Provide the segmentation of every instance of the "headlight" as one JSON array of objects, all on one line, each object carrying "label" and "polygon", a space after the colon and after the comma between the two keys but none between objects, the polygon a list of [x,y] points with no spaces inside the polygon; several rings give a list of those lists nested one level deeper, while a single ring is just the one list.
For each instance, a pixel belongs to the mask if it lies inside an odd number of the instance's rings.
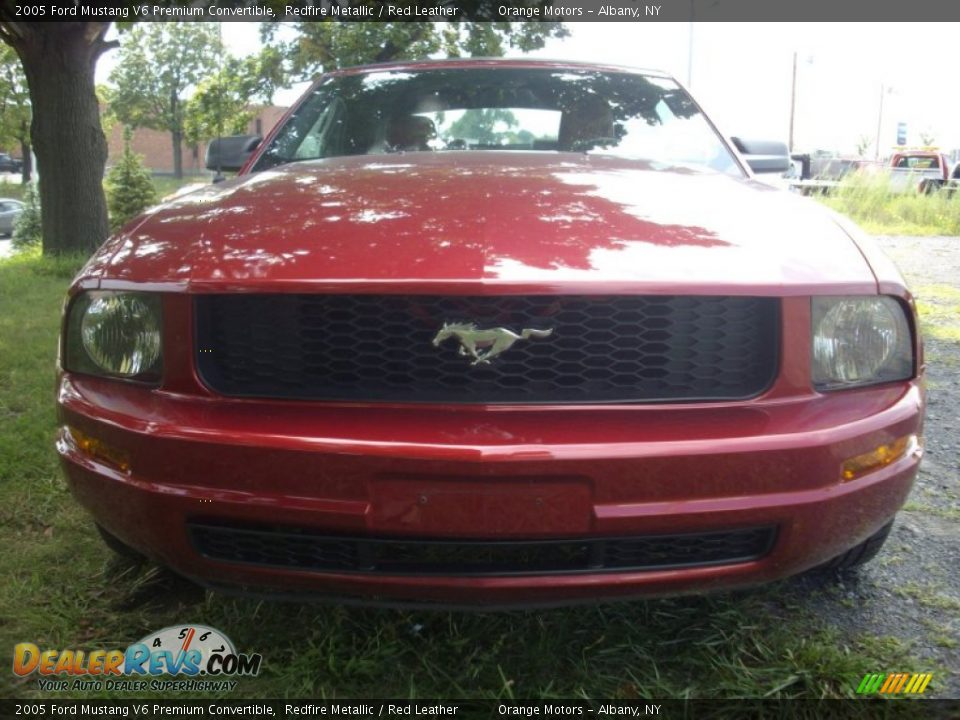
[{"label": "headlight", "polygon": [[97,291],[85,293],[74,300],[69,311],[64,365],[68,370],[93,374],[149,380],[159,379],[162,364],[161,341],[161,314],[159,297],[150,293]]},{"label": "headlight", "polygon": [[860,386],[910,378],[914,373],[913,346],[910,329],[903,307],[892,297],[815,297],[812,303],[812,374],[815,387],[821,390]]}]

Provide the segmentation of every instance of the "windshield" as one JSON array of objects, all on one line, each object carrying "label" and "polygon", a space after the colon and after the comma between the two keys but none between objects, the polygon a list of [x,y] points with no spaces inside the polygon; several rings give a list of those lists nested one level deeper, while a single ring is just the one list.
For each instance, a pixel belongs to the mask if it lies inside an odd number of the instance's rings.
[{"label": "windshield", "polygon": [[571,69],[482,67],[372,72],[328,78],[316,86],[278,132],[255,164],[255,171],[291,162],[349,155],[371,155],[400,152],[501,151],[568,152],[610,155],[670,164],[697,165],[742,177],[741,169],[689,96],[671,80],[638,74]]}]

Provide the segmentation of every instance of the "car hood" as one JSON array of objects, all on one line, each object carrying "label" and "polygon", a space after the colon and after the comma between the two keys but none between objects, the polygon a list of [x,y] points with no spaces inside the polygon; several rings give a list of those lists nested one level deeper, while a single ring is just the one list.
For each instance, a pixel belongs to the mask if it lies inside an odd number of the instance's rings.
[{"label": "car hood", "polygon": [[160,206],[105,245],[89,266],[101,273],[101,285],[149,284],[198,291],[295,289],[421,292],[473,285],[479,293],[498,285],[525,292],[662,292],[686,288],[697,293],[789,294],[876,291],[876,280],[859,249],[828,213],[809,200],[728,175],[592,155],[502,152],[449,152],[350,157],[295,163],[210,186]]}]

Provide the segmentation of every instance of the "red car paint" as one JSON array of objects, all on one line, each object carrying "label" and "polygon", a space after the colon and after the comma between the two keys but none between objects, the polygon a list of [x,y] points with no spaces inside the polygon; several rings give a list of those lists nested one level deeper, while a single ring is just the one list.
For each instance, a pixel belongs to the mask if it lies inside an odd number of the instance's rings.
[{"label": "red car paint", "polygon": [[[822,394],[811,387],[811,296],[888,294],[900,298],[913,315],[912,299],[896,269],[861,232],[810,202],[753,181],[596,155],[564,153],[448,152],[330,158],[261,171],[178,198],[147,213],[104,244],[76,279],[69,294],[97,288],[163,292],[164,374],[159,388],[60,371],[58,447],[73,494],[112,535],[186,576],[219,586],[474,605],[540,604],[733,587],[783,578],[827,561],[866,539],[891,519],[905,501],[919,465],[920,449],[852,481],[841,481],[841,463],[905,435],[922,435],[923,402],[921,341],[915,340],[917,374],[910,380]],[[195,371],[192,300],[198,293],[241,293],[762,295],[782,298],[781,363],[771,388],[749,401],[609,405],[494,405],[347,403],[224,398],[205,387]],[[361,537],[512,539],[591,538],[704,532],[761,525],[778,526],[771,552],[749,562],[659,570],[482,576],[320,572],[215,561],[198,553],[186,534],[187,521],[207,520],[298,528]],[[83,452],[71,438],[68,425],[124,451],[131,460],[127,473]]]}]

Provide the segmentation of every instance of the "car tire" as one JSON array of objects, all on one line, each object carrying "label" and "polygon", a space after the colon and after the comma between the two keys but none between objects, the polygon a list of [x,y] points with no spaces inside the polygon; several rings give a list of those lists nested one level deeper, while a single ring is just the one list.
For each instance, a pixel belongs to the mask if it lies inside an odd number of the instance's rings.
[{"label": "car tire", "polygon": [[891,521],[862,543],[849,550],[818,567],[818,571],[834,573],[841,572],[860,566],[870,561],[877,555],[887,539],[893,526],[893,521]]},{"label": "car tire", "polygon": [[133,561],[137,563],[143,562],[146,558],[136,550],[123,542],[118,538],[107,531],[97,523],[96,527],[102,539],[109,549],[122,558],[129,561]]}]

